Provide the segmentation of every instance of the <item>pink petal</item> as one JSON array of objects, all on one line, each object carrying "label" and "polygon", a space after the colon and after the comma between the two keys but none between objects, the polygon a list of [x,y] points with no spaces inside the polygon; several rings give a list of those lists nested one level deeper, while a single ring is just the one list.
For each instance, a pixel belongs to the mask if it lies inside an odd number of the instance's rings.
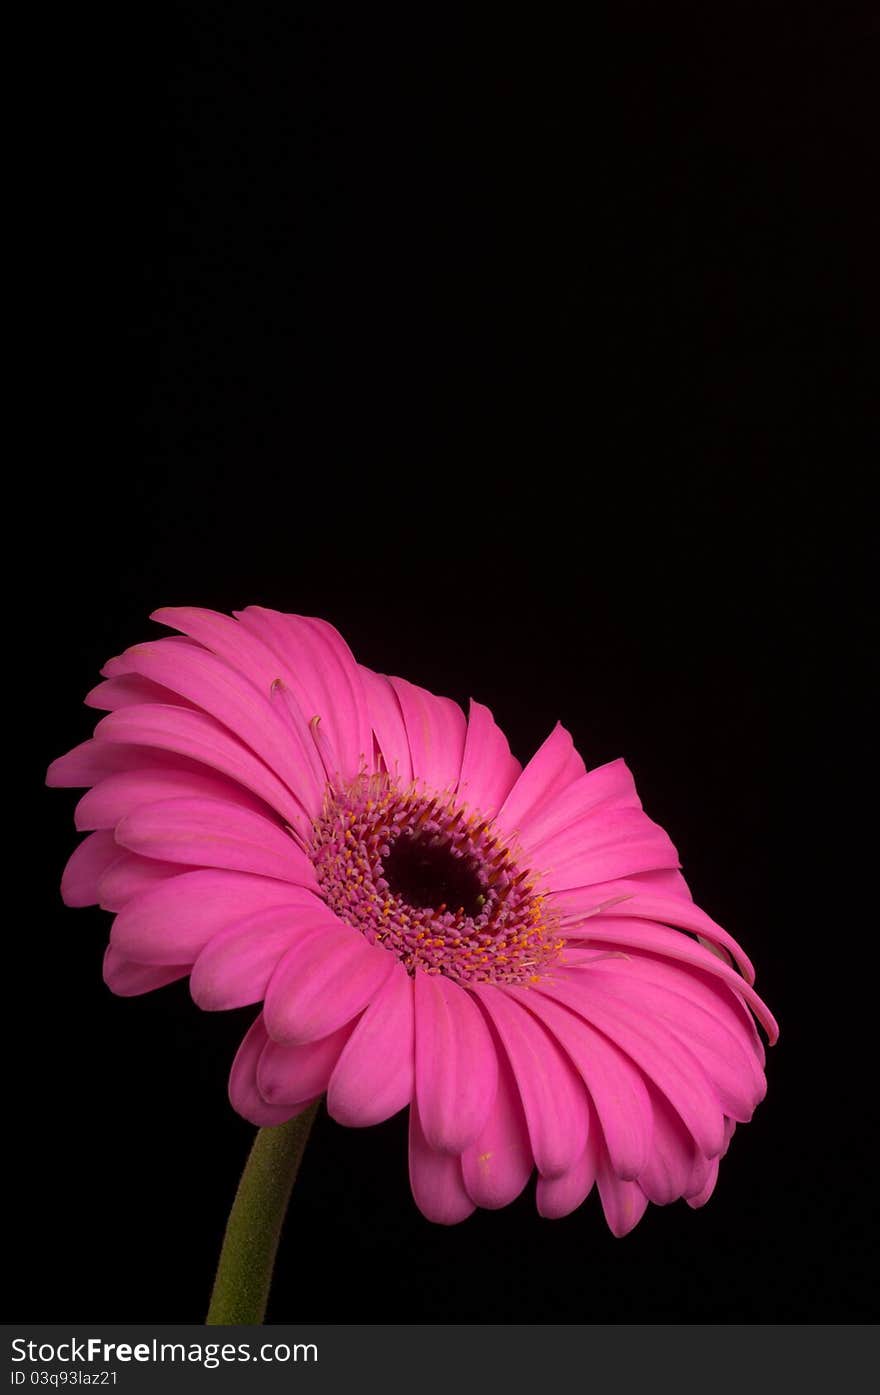
[{"label": "pink petal", "polygon": [[551,999],[530,989],[512,988],[508,992],[543,1023],[568,1055],[585,1084],[602,1128],[615,1171],[624,1178],[635,1179],[645,1165],[650,1151],[652,1132],[652,1111],[649,1095],[641,1072],[623,1052],[587,1022]]},{"label": "pink petal", "polygon": [[509,1204],[522,1192],[534,1167],[527,1126],[512,1072],[506,1060],[499,1060],[498,1091],[486,1122],[475,1140],[464,1152],[461,1159],[465,1188],[476,1205],[486,1209],[499,1209]]},{"label": "pink petal", "polygon": [[360,673],[367,701],[370,722],[384,762],[385,769],[405,787],[411,783],[413,776],[411,756],[403,716],[397,696],[388,678],[360,666]]},{"label": "pink petal", "polygon": [[116,744],[90,739],[53,761],[47,772],[46,783],[49,787],[87,787],[111,775],[132,769],[176,769],[197,772],[203,769],[197,762],[167,751],[132,745]]},{"label": "pink petal", "polygon": [[715,1158],[710,1161],[710,1170],[705,1182],[701,1189],[692,1195],[686,1197],[687,1204],[693,1209],[697,1209],[705,1205],[711,1197],[716,1187],[719,1173],[719,1159]]},{"label": "pink petal", "polygon": [[415,1086],[421,1124],[430,1147],[459,1155],[477,1136],[484,1125],[495,1096],[498,1073],[497,1052],[483,1015],[465,989],[442,975],[417,971],[414,978],[415,1036]]},{"label": "pink petal", "polygon": [[414,1027],[413,980],[399,961],[359,1020],[331,1076],[327,1093],[327,1110],[339,1124],[361,1127],[377,1123],[391,1117],[411,1101],[414,1087]]},{"label": "pink petal", "polygon": [[609,1229],[617,1238],[621,1238],[632,1230],[639,1222],[647,1208],[648,1200],[636,1182],[620,1179],[613,1172],[606,1154],[602,1153],[599,1158],[596,1177],[601,1202]]},{"label": "pink petal", "polygon": [[[109,743],[153,747],[172,752],[208,766],[233,779],[262,799],[280,814],[306,838],[312,824],[300,803],[271,770],[237,739],[212,718],[202,713],[171,706],[149,705],[122,709],[103,718],[95,729],[99,745]],[[143,763],[139,760],[128,762],[129,766]]]},{"label": "pink petal", "polygon": [[117,996],[138,996],[185,977],[189,971],[189,965],[159,966],[144,965],[125,959],[112,945],[108,945],[103,962],[103,976],[105,984]]},{"label": "pink petal", "polygon": [[186,699],[180,697],[170,689],[134,674],[128,674],[118,677],[105,679],[93,688],[84,699],[84,705],[103,711],[113,711],[126,706],[154,703],[191,706]]},{"label": "pink petal", "polygon": [[264,1047],[257,1064],[257,1087],[266,1102],[275,1105],[296,1104],[301,1100],[314,1098],[324,1093],[342,1050],[351,1034],[354,1024],[349,1022],[325,1038],[308,1043],[295,1045],[281,1044],[270,1039]]},{"label": "pink petal", "polygon": [[157,640],[134,646],[124,656],[134,672],[170,688],[193,703],[231,732],[274,771],[313,816],[319,814],[325,781],[313,746],[304,730],[297,733],[288,722],[283,721],[271,701],[269,689],[262,689],[228,664],[205,649],[176,646],[168,640]]},{"label": "pink petal", "polygon": [[158,861],[125,851],[117,845],[119,855],[98,880],[98,904],[104,909],[115,913],[122,910],[132,899],[152,889],[158,884],[192,869],[173,863]]},{"label": "pink petal", "polygon": [[267,907],[229,925],[211,938],[198,955],[192,970],[190,989],[194,1001],[205,1011],[226,1010],[262,1001],[271,977],[284,954],[296,943],[310,934],[314,921],[312,915],[301,907],[281,905]]},{"label": "pink petal", "polygon": [[750,1044],[738,1026],[735,1031],[714,1012],[710,1011],[681,989],[687,988],[686,974],[664,971],[664,965],[648,965],[634,957],[630,962],[606,961],[596,968],[602,982],[615,998],[638,1003],[639,1011],[657,1019],[697,1056],[704,1071],[714,1086],[724,1113],[741,1122],[748,1122],[765,1091],[765,1081]]},{"label": "pink petal", "polygon": [[[344,639],[332,625],[318,617],[288,616],[283,617],[294,632],[299,657],[298,670],[314,696],[313,711],[320,716],[331,745],[340,758],[338,769],[343,779],[351,779],[364,770],[372,769],[372,731],[361,670]],[[307,675],[303,655],[309,654],[312,666]]]},{"label": "pink petal", "polygon": [[736,940],[689,899],[679,896],[666,896],[645,888],[637,881],[624,879],[595,886],[574,888],[554,893],[552,904],[565,915],[567,921],[575,921],[579,914],[589,918],[593,909],[611,898],[620,897],[616,904],[604,906],[602,916],[646,919],[687,930],[724,948],[731,954],[749,983],[753,985],[755,977],[754,967]]},{"label": "pink petal", "polygon": [[485,817],[492,817],[506,798],[521,771],[520,763],[511,755],[507,739],[495,722],[489,709],[471,699],[458,791],[459,798],[472,809],[477,810]]},{"label": "pink petal", "polygon": [[466,720],[460,707],[449,699],[437,696],[401,678],[391,677],[390,681],[399,700],[407,733],[414,777],[433,792],[454,791],[460,775],[466,735]]},{"label": "pink petal", "polygon": [[712,1015],[722,1021],[738,1040],[747,1057],[757,1097],[762,1099],[766,1086],[763,1070],[766,1055],[751,1013],[739,995],[718,978],[690,964],[685,964],[629,947],[625,955],[619,951],[590,948],[588,952],[595,956],[594,966],[619,971],[624,963],[628,974],[634,974],[647,981],[659,984],[699,1004]]},{"label": "pink petal", "polygon": [[664,895],[679,896],[692,902],[693,898],[681,871],[672,869],[665,869],[633,874],[632,880],[643,890],[652,890]]},{"label": "pink petal", "polygon": [[[119,678],[136,674],[136,665],[132,657],[136,645],[122,654],[111,658],[104,664],[100,670],[101,675],[109,679]],[[169,647],[174,646],[180,646],[181,650],[202,651],[202,646],[182,635],[176,635],[165,637],[162,642]],[[179,695],[175,694],[174,701],[180,701]]]},{"label": "pink petal", "polygon": [[666,958],[693,966],[715,976],[730,987],[748,1003],[758,1020],[766,1030],[771,1046],[778,1038],[778,1027],[772,1014],[751,986],[734,971],[703,947],[690,939],[687,935],[638,919],[611,918],[603,914],[591,918],[584,928],[584,936],[595,946],[604,946],[639,949],[656,953]]},{"label": "pink petal", "polygon": [[532,862],[546,877],[550,890],[555,893],[573,886],[579,887],[628,876],[639,871],[678,867],[678,855],[667,834],[639,809],[622,807],[607,814],[600,812],[559,833],[531,853]]},{"label": "pink petal", "polygon": [[[193,639],[197,641],[193,663],[197,664],[199,654],[207,654],[227,665],[234,672],[239,689],[246,696],[254,688],[262,701],[268,696],[274,710],[274,736],[285,727],[288,732],[288,745],[296,754],[304,770],[311,771],[319,786],[323,786],[323,777],[309,733],[309,721],[313,713],[306,691],[297,673],[245,625],[229,616],[208,610],[190,607],[172,607],[155,611],[152,618],[158,622],[183,629]],[[278,773],[284,775],[290,788],[300,795],[297,778],[291,783],[288,767],[249,741]],[[216,706],[216,694],[200,703],[244,738],[246,732],[234,722],[230,722]],[[290,708],[282,710],[277,702],[272,702],[278,685],[292,691],[294,700]],[[171,641],[164,639],[165,653],[171,652],[172,660],[176,657]]]},{"label": "pink petal", "polygon": [[622,758],[587,772],[571,782],[559,793],[545,802],[542,808],[532,815],[521,830],[519,842],[527,853],[536,854],[547,843],[568,829],[582,825],[584,820],[594,818],[600,811],[603,821],[610,811],[620,809],[642,809],[631,773]]},{"label": "pink petal", "polygon": [[539,1214],[546,1219],[557,1219],[568,1215],[580,1206],[589,1194],[595,1182],[599,1150],[601,1143],[597,1128],[591,1127],[584,1150],[580,1156],[567,1172],[557,1177],[539,1177],[536,1194],[536,1203]]},{"label": "pink petal", "polygon": [[663,895],[680,897],[691,902],[694,899],[680,870],[674,869],[662,869],[652,871],[633,874],[630,880],[642,890],[651,890]]},{"label": "pink petal", "polygon": [[685,1194],[696,1172],[703,1181],[710,1163],[695,1147],[692,1137],[665,1097],[652,1086],[651,1094],[654,1117],[654,1137],[650,1156],[637,1181],[649,1200],[658,1205],[667,1205]]},{"label": "pink petal", "polygon": [[104,873],[122,854],[111,831],[102,830],[90,834],[78,845],[69,859],[62,875],[61,886],[62,899],[68,907],[83,907],[99,903],[98,883]]},{"label": "pink petal", "polygon": [[457,1224],[474,1212],[475,1207],[464,1186],[460,1158],[433,1150],[425,1139],[418,1115],[415,1098],[410,1108],[409,1153],[409,1169],[412,1192],[417,1205],[426,1218],[435,1223],[447,1225]]},{"label": "pink petal", "polygon": [[[696,1149],[693,1154],[693,1161],[690,1173],[680,1195],[685,1199],[701,1194],[712,1175],[717,1172],[717,1167],[724,1152],[717,1158],[708,1159]],[[639,1177],[639,1184],[647,1193],[644,1177]],[[680,1122],[673,1111],[671,1116],[677,1124]]]},{"label": "pink petal", "polygon": [[569,732],[558,723],[552,732],[522,771],[500,809],[495,821],[500,830],[510,835],[520,833],[551,798],[557,795],[585,771],[584,762],[575,750]]},{"label": "pink petal", "polygon": [[326,913],[322,903],[309,891],[287,883],[227,870],[208,869],[190,872],[169,879],[128,903],[116,917],[111,932],[111,942],[124,956],[148,964],[175,964],[194,961],[209,940],[227,927],[266,907],[289,906],[299,914],[320,915]]},{"label": "pink petal", "polygon": [[111,828],[139,805],[155,803],[162,800],[182,797],[223,799],[271,818],[269,807],[233,781],[207,772],[195,773],[188,770],[162,769],[130,769],[102,779],[80,799],[75,812],[76,827],[81,830]]},{"label": "pink petal", "polygon": [[242,1042],[232,1065],[229,1082],[229,1099],[234,1109],[245,1118],[259,1127],[274,1126],[281,1124],[301,1113],[313,1101],[307,1100],[289,1105],[271,1105],[264,1100],[258,1090],[256,1076],[259,1059],[268,1041],[263,1019],[260,1015],[252,1025]]},{"label": "pink petal", "polygon": [[264,1014],[269,1033],[276,1041],[299,1044],[328,1036],[363,1010],[385,982],[397,961],[388,951],[369,944],[360,932],[342,923],[325,907],[315,914],[313,933],[293,947],[280,961],[266,992]]},{"label": "pink petal", "polygon": [[363,765],[371,767],[371,731],[366,698],[359,668],[347,645],[335,628],[321,619],[285,614],[258,607],[249,607],[236,614],[242,627],[259,636],[286,665],[282,678],[293,677],[301,684],[304,696],[298,699],[307,722],[317,714],[328,734],[330,744],[340,759],[340,773],[344,779],[354,779]]},{"label": "pink petal", "polygon": [[116,827],[115,841],[135,852],[161,860],[230,869],[275,878],[317,890],[318,885],[312,862],[284,831],[275,824],[235,803],[209,798],[195,799],[177,798],[135,808]]},{"label": "pink petal", "polygon": [[723,1115],[718,1098],[699,1061],[663,1024],[640,1010],[638,995],[634,992],[629,1002],[624,1002],[604,990],[589,970],[559,971],[555,979],[545,978],[537,988],[538,992],[562,1002],[620,1047],[666,1096],[682,1118],[701,1150],[708,1156],[717,1155],[723,1145]]},{"label": "pink petal", "polygon": [[[197,649],[210,651],[266,692],[281,673],[279,655],[251,625],[223,613],[204,608],[181,606],[157,608],[150,617],[154,622],[180,631],[192,641]],[[304,691],[295,675],[295,666],[287,676]],[[311,715],[305,703],[302,715],[306,724]],[[276,612],[264,611],[265,616],[273,616],[280,621],[284,618]],[[254,607],[254,611],[260,613],[262,608]],[[288,664],[289,656],[282,663]]]},{"label": "pink petal", "polygon": [[544,1175],[561,1175],[573,1165],[585,1146],[589,1123],[587,1101],[583,1085],[568,1060],[545,1029],[505,991],[485,984],[477,984],[472,990],[485,1008],[498,1032],[508,1057],[521,1099],[534,1157],[539,1170]]},{"label": "pink petal", "polygon": [[720,1157],[709,1160],[705,1175],[699,1181],[699,1185],[688,1189],[685,1198],[689,1206],[696,1209],[705,1205],[713,1194],[719,1175],[720,1158],[725,1156],[736,1127],[734,1121],[727,1119],[725,1123],[725,1146]]}]

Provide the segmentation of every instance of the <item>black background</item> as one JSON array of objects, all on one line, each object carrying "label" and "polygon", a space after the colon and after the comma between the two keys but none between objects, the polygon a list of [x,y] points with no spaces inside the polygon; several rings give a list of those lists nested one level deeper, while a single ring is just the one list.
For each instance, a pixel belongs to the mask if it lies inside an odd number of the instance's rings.
[{"label": "black background", "polygon": [[132,12],[57,35],[45,84],[33,347],[42,400],[32,424],[38,459],[22,481],[24,558],[15,595],[24,706],[7,739],[25,764],[25,903],[8,930],[9,1252],[15,1255],[14,1317],[32,1320],[198,1321],[204,1313],[226,1212],[253,1132],[226,1103],[227,1069],[253,1011],[201,1014],[181,983],[134,1001],[112,998],[99,978],[109,916],[62,908],[56,886],[73,842],[74,793],[42,790],[47,762],[89,734],[95,716],[79,706],[105,658],[155,631],[147,616],[157,605],[270,606],[331,619],[363,662],[458,698],[486,701],[524,760],[560,717],[591,765],[625,755],[649,813],[672,833],[697,900],[744,942],[783,1034],[769,1061],[769,1096],[735,1140],[707,1209],[653,1208],[625,1241],[609,1236],[595,1195],[567,1221],[540,1221],[530,1189],[514,1206],[445,1231],[422,1220],[407,1191],[405,1118],[357,1132],[320,1117],[295,1191],[268,1318],[280,1321],[858,1321],[870,1316],[873,1188],[857,954],[844,951],[856,888],[835,859],[853,812],[821,787],[859,753],[826,717],[833,699],[856,697],[841,667],[843,622],[867,618],[858,571],[869,459],[865,427],[875,26],[859,9],[634,5],[596,6],[580,31],[543,16],[478,34],[470,17],[415,26],[284,7],[220,17],[215,6]]}]

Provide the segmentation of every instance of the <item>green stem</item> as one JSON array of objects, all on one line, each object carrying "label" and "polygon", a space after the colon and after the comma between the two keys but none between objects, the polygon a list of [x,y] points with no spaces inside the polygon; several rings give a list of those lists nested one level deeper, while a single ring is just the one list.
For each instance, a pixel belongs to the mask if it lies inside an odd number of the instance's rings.
[{"label": "green stem", "polygon": [[280,1235],[291,1191],[318,1107],[317,1101],[300,1115],[284,1124],[259,1129],[243,1172],[228,1220],[207,1318],[206,1325],[260,1325],[264,1318]]}]

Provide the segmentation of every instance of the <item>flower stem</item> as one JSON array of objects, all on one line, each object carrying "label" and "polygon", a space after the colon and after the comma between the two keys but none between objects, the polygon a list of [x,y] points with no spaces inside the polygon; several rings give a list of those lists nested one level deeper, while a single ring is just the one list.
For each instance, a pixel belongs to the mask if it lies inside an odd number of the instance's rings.
[{"label": "flower stem", "polygon": [[242,1175],[228,1220],[206,1321],[207,1325],[260,1325],[264,1318],[280,1235],[289,1199],[318,1106],[317,1101],[300,1115],[279,1126],[261,1128],[257,1134]]}]

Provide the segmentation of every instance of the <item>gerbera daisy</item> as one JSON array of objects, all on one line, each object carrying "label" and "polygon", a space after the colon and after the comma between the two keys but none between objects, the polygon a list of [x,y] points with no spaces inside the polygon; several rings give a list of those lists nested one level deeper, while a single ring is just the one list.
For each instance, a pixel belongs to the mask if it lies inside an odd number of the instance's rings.
[{"label": "gerbera daisy", "polygon": [[151,617],[181,633],[135,646],[109,662],[86,704],[107,712],[89,740],[52,764],[49,785],[90,787],[76,807],[76,827],[88,833],[65,868],[61,893],[69,906],[97,904],[115,913],[103,974],[116,994],[137,995],[188,975],[194,1002],[208,1010],[263,1004],[231,1067],[230,1099],[257,1126],[283,1124],[325,1094],[330,1115],[345,1126],[370,1126],[408,1107],[412,1194],[426,1218],[447,1225],[514,1200],[536,1170],[540,1214],[558,1218],[578,1207],[595,1185],[613,1234],[631,1231],[650,1202],[707,1202],[736,1124],[747,1121],[765,1092],[764,1055],[754,1018],[774,1041],[775,1021],[755,991],[753,966],[735,940],[693,903],[669,836],[643,812],[630,772],[621,759],[588,772],[567,731],[558,725],[523,769],[486,706],[472,700],[467,717],[455,702],[357,664],[338,632],[322,621],[250,606],[233,618],[199,608],[162,609]]}]

